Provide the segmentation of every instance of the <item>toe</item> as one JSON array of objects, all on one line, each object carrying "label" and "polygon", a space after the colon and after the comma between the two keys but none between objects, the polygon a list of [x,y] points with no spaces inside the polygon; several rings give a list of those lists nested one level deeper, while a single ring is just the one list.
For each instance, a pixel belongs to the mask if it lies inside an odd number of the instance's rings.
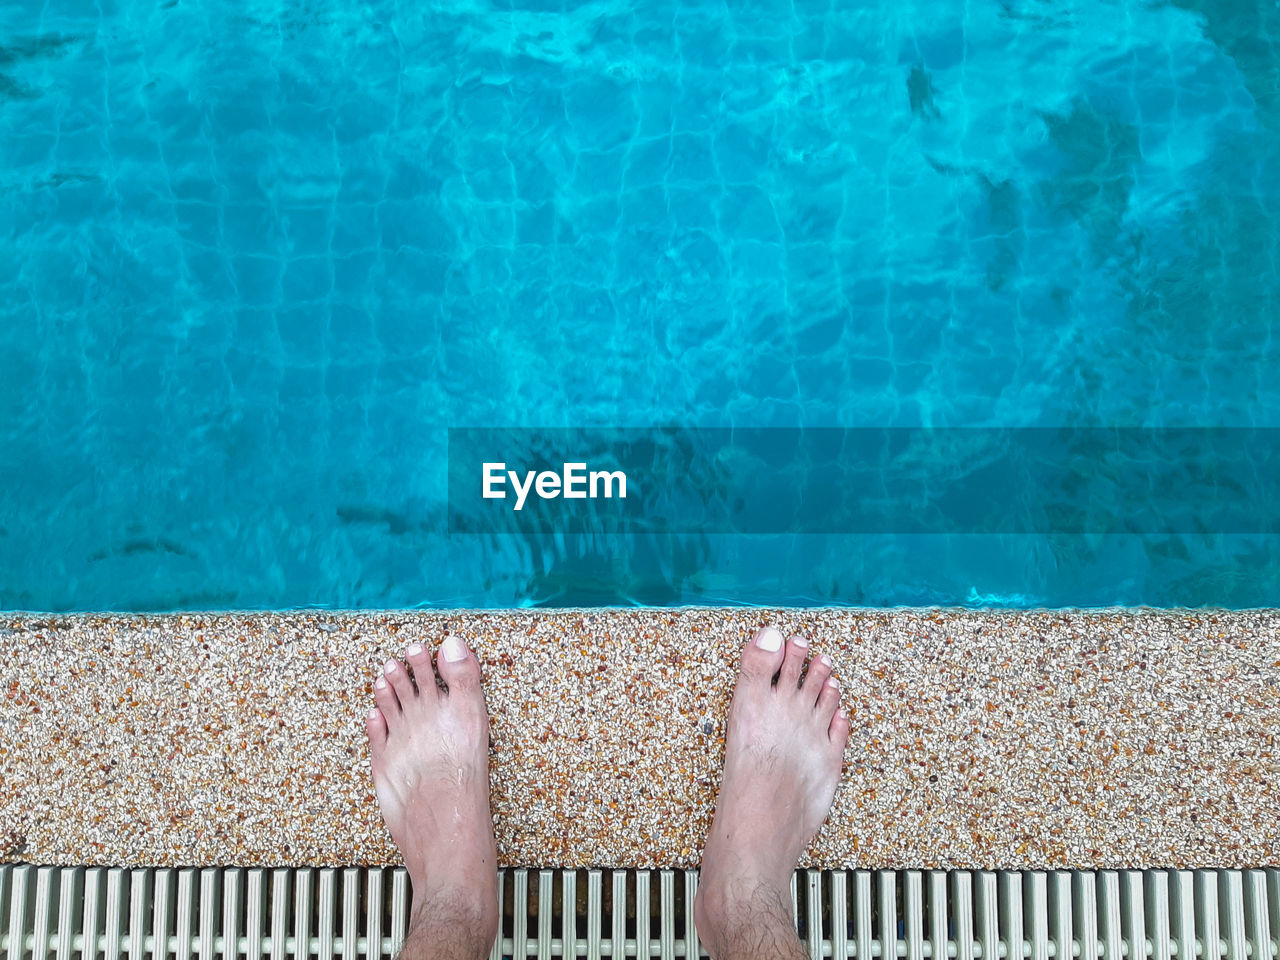
[{"label": "toe", "polygon": [[851,730],[851,724],[847,715],[843,709],[838,709],[832,719],[828,731],[829,740],[839,748],[839,753],[843,754],[844,749],[847,744]]},{"label": "toe", "polygon": [[366,730],[373,760],[377,762],[386,743],[388,731],[387,724],[381,708],[375,707],[369,711],[366,720]]},{"label": "toe", "polygon": [[374,683],[374,690],[375,702],[383,714],[384,722],[399,716],[400,710],[399,700],[395,690],[388,680],[385,674],[377,677]]},{"label": "toe", "polygon": [[455,636],[448,636],[442,643],[436,659],[437,668],[451,695],[455,693],[466,693],[480,690],[481,680],[479,664],[475,656],[461,639]]},{"label": "toe", "polygon": [[833,667],[833,661],[828,655],[824,654],[811,660],[803,682],[803,689],[811,693],[816,701],[821,694],[826,682],[831,675]]},{"label": "toe", "polygon": [[793,636],[787,641],[785,657],[780,671],[778,683],[779,689],[794,689],[798,687],[802,668],[808,654],[808,642],[803,637]]},{"label": "toe", "polygon": [[747,643],[742,653],[738,685],[756,686],[766,688],[770,686],[783,661],[783,636],[775,627],[767,626],[758,631],[754,638]]},{"label": "toe", "polygon": [[406,708],[413,703],[416,695],[409,674],[403,664],[394,658],[386,662],[384,673],[389,685],[393,688],[402,710]]},{"label": "toe", "polygon": [[435,675],[430,652],[425,646],[419,643],[412,643],[406,649],[405,659],[412,673],[419,695],[434,689],[436,685]]},{"label": "toe", "polygon": [[818,719],[824,723],[829,723],[833,718],[840,703],[840,692],[838,683],[833,677],[828,677],[824,682],[816,700],[815,711]]}]

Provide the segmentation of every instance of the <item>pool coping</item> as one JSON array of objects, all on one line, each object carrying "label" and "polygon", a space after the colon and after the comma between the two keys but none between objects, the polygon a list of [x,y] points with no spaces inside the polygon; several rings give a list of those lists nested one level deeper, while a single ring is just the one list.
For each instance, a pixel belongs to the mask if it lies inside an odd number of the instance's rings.
[{"label": "pool coping", "polygon": [[500,860],[504,865],[695,867],[718,790],[727,708],[742,642],[762,620],[808,635],[834,659],[855,728],[832,815],[801,863],[813,867],[1249,867],[1280,864],[1280,609],[1163,608],[1008,609],[691,606],[676,608],[624,608],[0,615],[0,636],[12,653],[0,667],[0,721],[11,745],[0,761],[0,861],[142,865],[399,863],[374,799],[362,724],[377,666],[414,637],[436,640],[450,631],[474,645],[485,673],[492,728],[491,781]]}]

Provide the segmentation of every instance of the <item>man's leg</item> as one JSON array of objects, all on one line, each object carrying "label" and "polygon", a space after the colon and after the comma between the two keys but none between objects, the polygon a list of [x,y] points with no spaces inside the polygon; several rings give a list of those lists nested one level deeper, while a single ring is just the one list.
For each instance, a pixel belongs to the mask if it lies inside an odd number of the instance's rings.
[{"label": "man's leg", "polygon": [[801,684],[801,674],[809,652],[807,642],[796,636],[784,643],[781,633],[772,627],[761,630],[744,650],[728,722],[725,769],[717,807],[705,847],[694,919],[700,936],[714,960],[802,960],[806,955],[792,922],[790,882],[800,856],[827,816],[842,768],[843,754],[851,729],[845,713],[838,709],[839,689],[831,675],[831,660],[815,656]]},{"label": "man's leg", "polygon": [[489,728],[477,659],[458,638],[445,639],[434,665],[448,690],[438,688],[430,652],[417,643],[408,647],[405,663],[391,659],[375,684],[375,706],[367,720],[374,783],[381,811],[391,834],[401,852],[412,883],[413,910],[401,956],[409,960],[478,960],[489,955],[498,927],[496,853],[489,799]]}]

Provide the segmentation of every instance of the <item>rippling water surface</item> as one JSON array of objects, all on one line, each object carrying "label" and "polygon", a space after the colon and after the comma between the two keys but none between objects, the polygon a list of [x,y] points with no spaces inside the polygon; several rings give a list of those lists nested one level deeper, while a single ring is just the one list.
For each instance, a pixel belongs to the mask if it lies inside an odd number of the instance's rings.
[{"label": "rippling water surface", "polygon": [[447,426],[1280,426],[1280,6],[1260,2],[682,3],[414,3],[17,0],[0,11],[0,606],[46,610],[619,603],[1265,604],[1280,598],[1280,544],[1271,536],[838,535],[588,538],[448,536],[445,522]]}]

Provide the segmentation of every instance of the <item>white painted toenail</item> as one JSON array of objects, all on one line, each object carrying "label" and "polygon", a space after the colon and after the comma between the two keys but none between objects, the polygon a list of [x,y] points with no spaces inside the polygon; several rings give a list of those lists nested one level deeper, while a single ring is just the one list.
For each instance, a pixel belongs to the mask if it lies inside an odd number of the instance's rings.
[{"label": "white painted toenail", "polygon": [[834,689],[839,689],[839,685],[835,678],[828,678],[827,684]]},{"label": "white painted toenail", "polygon": [[379,715],[379,710],[376,708],[374,708],[369,711],[367,718],[370,720],[374,720],[377,719]]},{"label": "white painted toenail", "polygon": [[781,634],[776,628],[770,627],[765,627],[757,635],[755,641],[760,648],[769,652],[775,652],[781,648],[783,638]]},{"label": "white painted toenail", "polygon": [[386,674],[390,675],[394,672],[397,666],[397,662],[394,660],[389,660],[385,665],[384,669]]},{"label": "white painted toenail", "polygon": [[802,637],[796,636],[794,640],[795,645],[802,648],[806,648],[809,646],[808,641]]},{"label": "white painted toenail", "polygon": [[829,667],[833,667],[833,661],[831,657],[825,654],[820,657],[823,664]]},{"label": "white painted toenail", "polygon": [[458,637],[449,636],[444,641],[442,647],[443,653],[447,662],[458,662],[467,658],[467,648]]},{"label": "white painted toenail", "polygon": [[379,689],[385,689],[387,685],[387,680],[383,677],[379,677],[375,682],[375,687]]},{"label": "white painted toenail", "polygon": [[408,646],[406,652],[408,656],[417,656],[423,653],[424,649],[421,644],[414,643]]}]

